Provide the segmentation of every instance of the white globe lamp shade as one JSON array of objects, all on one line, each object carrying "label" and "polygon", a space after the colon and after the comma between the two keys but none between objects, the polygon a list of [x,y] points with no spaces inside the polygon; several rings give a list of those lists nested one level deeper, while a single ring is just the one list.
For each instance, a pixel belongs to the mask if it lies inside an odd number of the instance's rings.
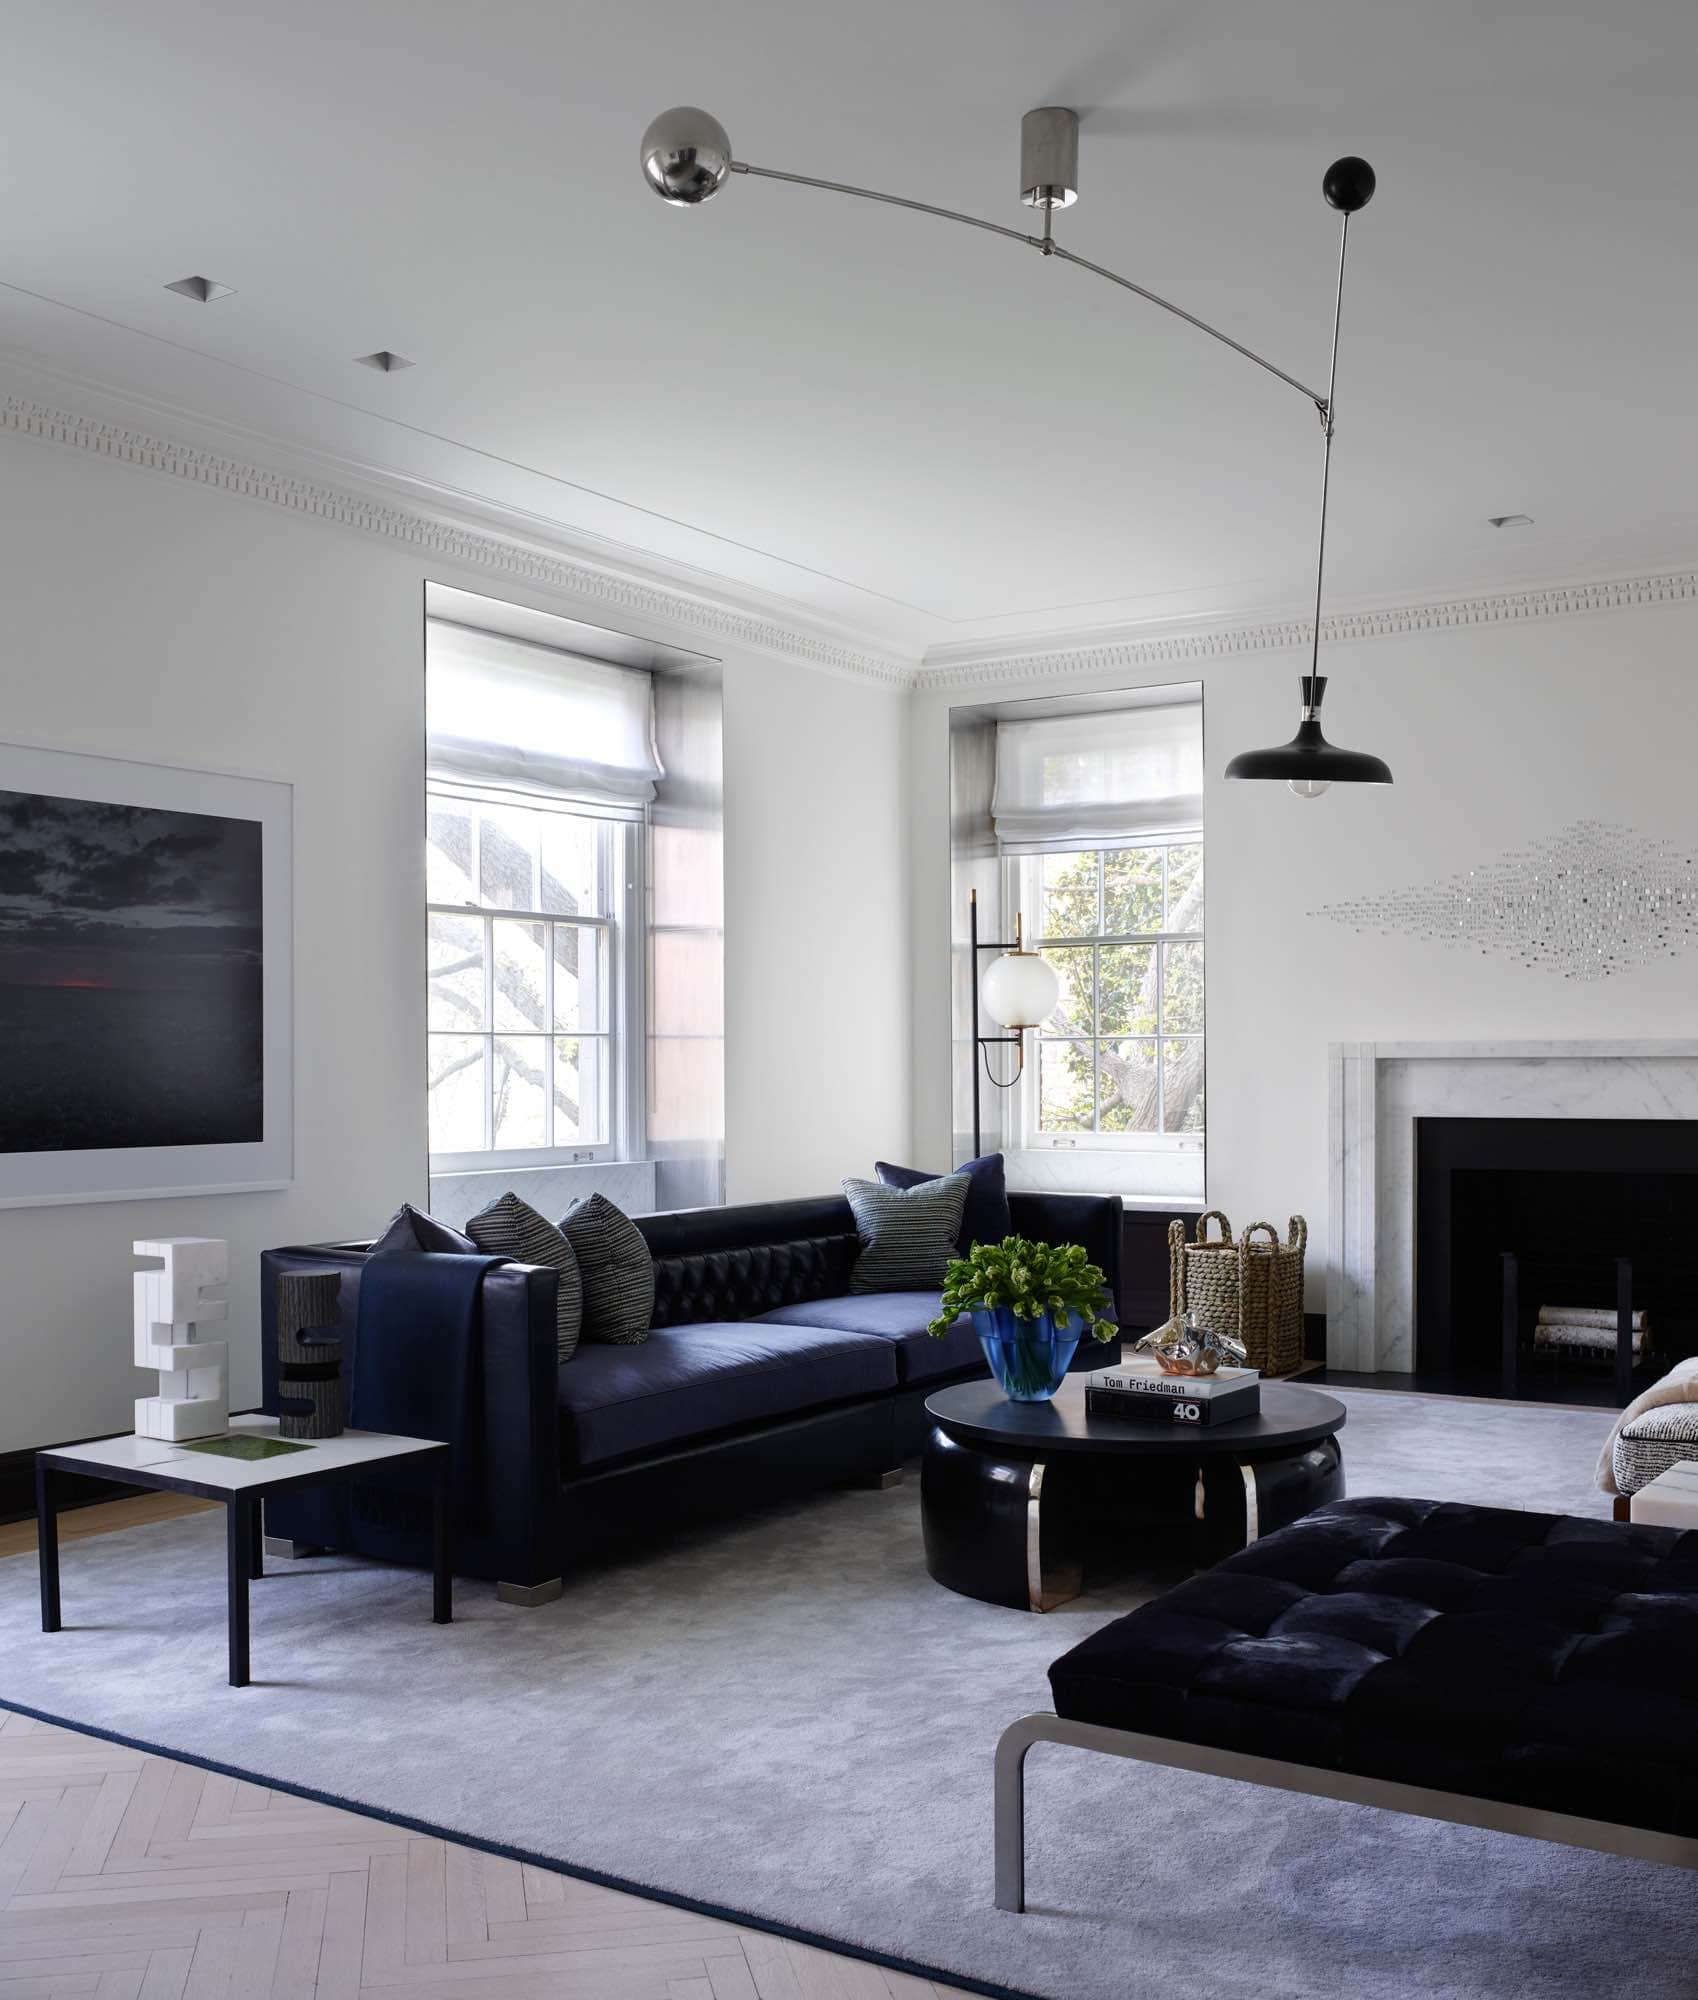
[{"label": "white globe lamp shade", "polygon": [[1035,952],[1011,952],[993,961],[982,978],[980,994],[982,1010],[996,1023],[1013,1031],[1037,1026],[1049,1018],[1059,1001],[1059,981],[1051,965]]}]

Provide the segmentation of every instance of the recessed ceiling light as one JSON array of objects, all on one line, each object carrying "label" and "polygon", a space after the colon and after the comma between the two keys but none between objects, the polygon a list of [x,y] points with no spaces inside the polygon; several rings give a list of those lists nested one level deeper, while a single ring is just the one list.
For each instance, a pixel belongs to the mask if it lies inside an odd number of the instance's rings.
[{"label": "recessed ceiling light", "polygon": [[1513,513],[1500,516],[1488,517],[1489,524],[1498,529],[1527,527],[1534,524],[1533,517],[1524,513]]},{"label": "recessed ceiling light", "polygon": [[416,364],[409,358],[391,350],[379,350],[356,358],[359,364],[383,372],[396,372],[410,368]]},{"label": "recessed ceiling light", "polygon": [[209,303],[233,295],[234,288],[202,275],[192,275],[166,284],[165,289],[200,303]]}]

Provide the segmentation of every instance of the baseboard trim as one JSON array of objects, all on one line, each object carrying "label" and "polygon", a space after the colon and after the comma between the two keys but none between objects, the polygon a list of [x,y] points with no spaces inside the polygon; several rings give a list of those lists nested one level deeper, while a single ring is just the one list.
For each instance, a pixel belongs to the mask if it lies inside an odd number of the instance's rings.
[{"label": "baseboard trim", "polygon": [[354,1798],[292,1783],[253,1769],[236,1766],[0,1698],[0,1709],[131,1749],[356,1814],[427,1837],[434,1838],[722,1921],[767,1933],[992,2000],[1044,2000],[1044,1996],[864,1946],[846,1940],[605,1872],[564,1862],[544,1854],[487,1840],[454,1828],[390,1811]]},{"label": "baseboard trim", "polygon": [[[34,1478],[35,1447],[0,1455],[0,1526],[34,1518],[36,1508]],[[56,1490],[57,1505],[61,1512],[123,1497],[138,1490],[92,1475],[60,1473]],[[65,1443],[80,1443],[92,1440],[66,1440]]]}]

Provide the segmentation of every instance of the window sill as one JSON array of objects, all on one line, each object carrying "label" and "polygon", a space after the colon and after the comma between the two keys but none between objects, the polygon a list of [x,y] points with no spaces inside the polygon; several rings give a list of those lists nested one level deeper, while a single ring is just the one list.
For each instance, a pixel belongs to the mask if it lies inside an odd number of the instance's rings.
[{"label": "window sill", "polygon": [[1008,1150],[1005,1155],[1009,1188],[1023,1191],[1093,1193],[1117,1196],[1132,1206],[1156,1209],[1202,1207],[1205,1182],[1205,1161],[1202,1149],[1060,1148],[1037,1147]]},{"label": "window sill", "polygon": [[655,1205],[655,1162],[644,1160],[564,1164],[539,1162],[526,1166],[502,1165],[430,1175],[430,1212],[455,1228],[506,1192],[514,1191],[554,1221],[580,1195],[601,1191],[628,1214],[652,1212]]}]

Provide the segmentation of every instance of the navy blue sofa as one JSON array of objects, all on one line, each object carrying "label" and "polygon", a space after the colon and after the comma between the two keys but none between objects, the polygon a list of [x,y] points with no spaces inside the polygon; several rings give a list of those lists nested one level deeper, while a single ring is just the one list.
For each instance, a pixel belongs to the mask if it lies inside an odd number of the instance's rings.
[{"label": "navy blue sofa", "polygon": [[[936,1341],[924,1329],[937,1310],[937,1293],[849,1293],[858,1243],[847,1201],[832,1197],[636,1217],[656,1262],[654,1329],[638,1347],[581,1343],[569,1363],[557,1363],[553,1270],[507,1263],[483,1280],[479,1407],[469,1414],[479,1446],[480,1492],[456,1494],[456,1570],[496,1580],[510,1601],[540,1602],[558,1590],[564,1571],[622,1542],[808,1486],[889,1478],[923,1443],[923,1400],[942,1384],[986,1372],[975,1334],[965,1319]],[[280,1546],[342,1549],[418,1565],[429,1561],[427,1501],[402,1491],[338,1486],[268,1501],[265,1533]],[[1123,1211],[1118,1198],[1013,1193],[1009,1198],[1015,1232],[1043,1241],[1082,1243],[1118,1292]],[[276,1412],[275,1279],[280,1272],[339,1270],[345,1380],[352,1380],[365,1243],[274,1248],[262,1256],[264,1408]],[[1086,1344],[1074,1367],[1108,1366],[1119,1347]]]}]

